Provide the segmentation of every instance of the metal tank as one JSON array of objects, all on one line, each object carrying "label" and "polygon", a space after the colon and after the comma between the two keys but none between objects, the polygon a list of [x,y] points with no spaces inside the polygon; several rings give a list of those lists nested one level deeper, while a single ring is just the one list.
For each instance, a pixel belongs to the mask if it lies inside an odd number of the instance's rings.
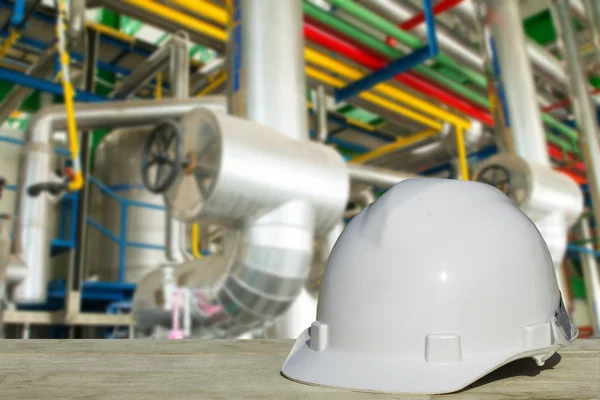
[{"label": "metal tank", "polygon": [[[149,131],[148,126],[114,130],[103,138],[96,151],[92,175],[123,199],[163,206],[162,195],[151,194],[142,184],[140,167],[141,163],[141,153]],[[148,272],[166,261],[163,248],[165,237],[165,211],[139,207],[129,206],[127,212],[126,237],[129,242],[155,245],[161,248],[135,247],[125,247],[126,282],[136,283]],[[88,278],[96,277],[102,281],[117,281],[119,277],[119,245],[88,224],[88,238],[87,242],[89,266]],[[121,231],[122,208],[118,201],[105,194],[101,194],[99,188],[92,187],[89,216],[118,237]]]}]

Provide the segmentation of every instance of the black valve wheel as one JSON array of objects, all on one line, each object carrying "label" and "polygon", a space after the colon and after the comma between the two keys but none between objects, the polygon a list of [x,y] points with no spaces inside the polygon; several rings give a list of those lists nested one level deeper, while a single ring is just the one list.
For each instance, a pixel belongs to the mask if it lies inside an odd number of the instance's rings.
[{"label": "black valve wheel", "polygon": [[182,132],[179,124],[172,120],[167,120],[160,123],[151,131],[145,144],[142,156],[141,170],[142,180],[145,186],[150,192],[158,194],[163,193],[173,184],[178,174],[182,170],[183,154]]},{"label": "black valve wheel", "polygon": [[488,165],[481,170],[478,175],[476,180],[479,182],[488,184],[495,187],[504,192],[508,196],[512,195],[513,186],[512,177],[510,171],[506,167],[498,165]]}]

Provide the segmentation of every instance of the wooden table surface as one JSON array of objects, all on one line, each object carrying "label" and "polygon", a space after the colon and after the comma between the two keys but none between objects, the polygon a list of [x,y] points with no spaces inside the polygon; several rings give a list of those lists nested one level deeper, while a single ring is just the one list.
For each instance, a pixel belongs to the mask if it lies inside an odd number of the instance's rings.
[{"label": "wooden table surface", "polygon": [[[162,341],[140,340],[26,340],[0,340],[0,399],[166,399],[170,400],[189,399],[352,399],[375,398],[428,398],[428,396],[379,395],[308,386],[290,381],[280,375],[279,370],[293,343],[287,340],[251,340]],[[475,399],[600,399],[600,340],[581,340],[548,361],[544,367],[538,368],[531,359],[520,360],[503,367],[462,391],[451,395],[433,396],[443,400],[456,398]]]}]

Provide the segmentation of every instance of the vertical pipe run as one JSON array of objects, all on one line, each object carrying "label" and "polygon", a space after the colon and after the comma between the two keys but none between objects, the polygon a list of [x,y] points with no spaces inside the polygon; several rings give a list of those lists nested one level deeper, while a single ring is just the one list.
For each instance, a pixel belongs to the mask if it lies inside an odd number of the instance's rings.
[{"label": "vertical pipe run", "polygon": [[[75,232],[75,238],[77,245],[74,251],[72,263],[69,273],[69,292],[74,291],[79,291],[81,282],[85,273],[86,259],[85,260],[86,234],[86,220],[88,209],[89,197],[90,191],[88,185],[84,185],[77,197],[76,201],[78,202],[77,213],[73,213],[76,219]],[[94,91],[96,68],[99,52],[99,35],[95,30],[87,29],[85,33],[86,46],[85,51],[84,77],[82,87],[84,91],[91,93]],[[80,133],[79,138],[81,145],[80,155],[82,168],[82,173],[87,183],[88,179],[91,157],[91,143],[92,131],[84,133]],[[84,6],[85,11],[85,1]]]},{"label": "vertical pipe run", "polygon": [[232,114],[242,116],[268,126],[293,139],[308,140],[308,134],[306,108],[306,88],[304,70],[304,43],[302,27],[302,1],[290,1],[268,0],[262,2],[255,0],[233,0],[235,26],[233,34],[234,49],[232,66],[233,70]]},{"label": "vertical pipe run", "polygon": [[[169,82],[171,90],[171,96],[176,99],[184,99],[189,97],[189,66],[190,60],[186,40],[177,34],[165,45],[170,47],[169,68]],[[186,250],[186,224],[176,219],[172,215],[171,210],[167,207],[165,212],[166,224],[166,241],[165,245],[166,253],[166,257],[168,261],[178,264],[188,260],[193,259]]]},{"label": "vertical pipe run", "polygon": [[571,20],[568,4],[564,1],[553,0],[552,7],[552,12],[562,54],[565,61],[566,72],[569,77],[570,95],[581,134],[579,142],[585,165],[592,202],[593,212],[596,219],[600,221],[600,145],[599,138],[600,133],[596,120],[596,112],[587,90],[587,76],[581,56],[579,52],[578,43],[575,30]]},{"label": "vertical pipe run", "polygon": [[[230,113],[252,120],[272,128],[291,139],[300,141],[309,139],[306,106],[306,85],[304,71],[304,41],[302,27],[302,1],[262,0],[233,0],[230,4],[232,14],[228,47],[230,63],[229,81],[230,97],[229,101]],[[231,271],[219,289],[217,295],[224,309],[244,326],[262,323],[266,320],[275,318],[289,308],[300,292],[309,273],[314,232],[314,214],[312,206],[304,201],[291,201],[262,216],[245,221],[241,241]]]},{"label": "vertical pipe run", "polygon": [[480,10],[483,27],[484,46],[493,64],[487,67],[493,69],[496,80],[492,89],[496,91],[495,98],[501,101],[505,97],[505,131],[498,134],[505,134],[505,141],[508,150],[516,154],[529,162],[550,167],[550,161],[547,152],[545,135],[536,98],[536,90],[533,79],[532,69],[527,55],[526,42],[519,13],[517,2],[501,0],[480,0]]},{"label": "vertical pipe run", "polygon": [[592,34],[592,41],[594,48],[595,54],[595,59],[596,63],[600,63],[600,3],[596,0],[583,0],[583,6],[588,17],[590,24],[590,30]]},{"label": "vertical pipe run", "polygon": [[317,88],[316,105],[317,109],[316,118],[317,116],[317,140],[325,144],[328,136],[327,113],[326,94],[324,85],[319,85]]},{"label": "vertical pipe run", "polygon": [[582,218],[577,226],[579,239],[585,241],[582,246],[590,252],[580,252],[580,256],[582,263],[582,269],[586,290],[586,296],[592,320],[593,337],[598,337],[600,334],[600,270],[598,267],[596,256],[592,253],[594,250],[591,232],[588,219]]}]

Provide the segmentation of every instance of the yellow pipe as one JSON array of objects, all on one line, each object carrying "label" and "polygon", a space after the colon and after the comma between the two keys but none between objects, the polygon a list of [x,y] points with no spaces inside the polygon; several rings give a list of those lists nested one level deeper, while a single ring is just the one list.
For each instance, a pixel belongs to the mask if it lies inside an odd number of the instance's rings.
[{"label": "yellow pipe", "polygon": [[[469,121],[430,103],[390,85],[382,83],[375,86],[373,90],[420,110],[430,115],[441,119],[455,125],[458,124],[467,127],[471,126]],[[351,80],[358,80],[365,76],[362,72],[316,50],[306,47],[304,51],[306,61],[326,69]]]},{"label": "yellow pipe", "polygon": [[202,16],[213,21],[217,22],[222,25],[226,25],[229,19],[228,14],[226,10],[211,3],[207,1],[198,0],[194,1],[186,0],[169,0],[169,2]]},{"label": "yellow pipe", "polygon": [[91,22],[87,22],[86,27],[94,30],[99,33],[115,38],[128,43],[133,44],[137,39],[133,36],[132,36],[120,31],[98,23]]},{"label": "yellow pipe", "polygon": [[[341,115],[345,120],[345,122],[351,125],[370,131],[374,131],[376,128],[375,126],[355,119],[350,117],[346,117],[342,115]],[[307,102],[307,108],[312,109],[314,109],[314,106],[312,102],[308,101]]]},{"label": "yellow pipe", "polygon": [[411,135],[408,137],[401,137],[397,139],[392,143],[379,147],[359,156],[352,158],[348,162],[352,164],[360,164],[383,156],[403,148],[420,142],[437,135],[439,131],[438,130],[430,129]]},{"label": "yellow pipe", "polygon": [[158,73],[156,77],[155,90],[155,91],[154,95],[155,99],[162,99],[162,73]]},{"label": "yellow pipe", "polygon": [[362,128],[369,131],[374,131],[375,129],[375,127],[367,123],[357,120],[353,118],[347,117],[346,120],[346,122]]},{"label": "yellow pipe", "polygon": [[465,145],[464,138],[464,127],[460,125],[455,125],[455,132],[456,144],[458,155],[459,168],[461,179],[466,180],[470,180],[467,158]]},{"label": "yellow pipe", "polygon": [[220,28],[181,12],[174,10],[171,8],[162,4],[149,0],[123,0],[125,2],[147,11],[161,16],[165,18],[189,29],[224,42],[227,40],[227,35],[226,31]]},{"label": "yellow pipe", "polygon": [[[393,102],[368,92],[362,92],[357,96],[372,103],[400,114],[431,128],[438,130],[438,131],[442,129],[442,124],[439,122],[431,119],[399,105]],[[345,82],[322,72],[310,66],[306,66],[305,69],[307,76],[320,81],[334,87],[342,87],[346,85]]]},{"label": "yellow pipe", "polygon": [[208,85],[197,93],[198,97],[206,95],[211,93],[220,85],[225,81],[227,76],[226,73],[222,73]]},{"label": "yellow pipe", "polygon": [[83,174],[82,176],[79,155],[79,141],[76,124],[74,104],[74,91],[71,82],[69,81],[67,72],[70,64],[69,54],[66,48],[66,37],[67,24],[66,26],[67,16],[66,5],[65,0],[58,0],[58,16],[56,28],[59,39],[57,42],[57,49],[62,73],[60,77],[63,89],[64,97],[64,101],[67,119],[67,129],[69,145],[69,150],[73,166],[73,170],[74,174],[69,178],[68,186],[68,190],[73,191],[79,190],[83,185]]},{"label": "yellow pipe", "polygon": [[[123,0],[150,12],[179,23],[184,26],[222,41],[226,41],[227,35],[226,31],[206,23],[198,19],[180,12],[169,7],[150,0]],[[460,124],[466,127],[471,126],[469,121],[408,93],[403,91],[388,84],[380,84],[375,87],[376,90],[385,95],[405,103],[426,113],[455,125]],[[310,48],[305,47],[305,54],[306,60],[353,80],[359,79],[364,76],[362,72]],[[215,15],[202,6],[195,6],[190,3],[185,7],[207,18],[215,17]],[[361,97],[375,100],[378,105],[387,108],[384,104],[389,105],[394,103],[367,93]],[[219,7],[218,15],[219,21],[227,21],[228,17],[225,9]],[[397,110],[407,110],[403,107],[398,106]],[[180,0],[181,4],[190,2]],[[210,30],[204,30],[207,25]],[[419,116],[421,121],[425,117]],[[414,113],[411,115],[420,115]]]},{"label": "yellow pipe", "polygon": [[1,48],[0,49],[0,59],[4,57],[8,52],[13,45],[17,42],[21,35],[21,33],[17,30],[12,30],[10,34],[4,41]]},{"label": "yellow pipe", "polygon": [[191,248],[193,256],[197,259],[202,258],[202,255],[199,248],[200,236],[200,231],[198,223],[197,223],[192,224],[191,244]]}]

